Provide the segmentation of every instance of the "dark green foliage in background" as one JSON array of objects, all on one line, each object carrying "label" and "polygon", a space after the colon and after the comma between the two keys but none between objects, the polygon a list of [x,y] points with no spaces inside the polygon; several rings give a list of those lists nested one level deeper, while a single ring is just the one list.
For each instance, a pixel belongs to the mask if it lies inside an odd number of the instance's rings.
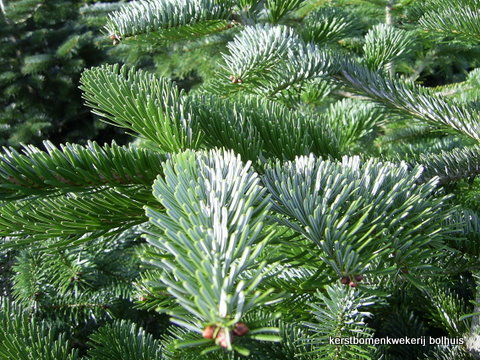
[{"label": "dark green foliage in background", "polygon": [[[68,48],[83,54],[78,33],[92,41],[105,63],[83,71],[78,83],[85,104],[99,119],[137,137],[135,142],[126,146],[81,140],[84,144],[45,142],[40,146],[5,147],[0,157],[0,263],[5,271],[1,282],[0,359],[239,360],[382,360],[473,359],[478,351],[480,296],[479,284],[480,174],[480,125],[478,51],[478,1],[348,0],[149,0],[130,2],[116,12],[116,3],[81,4],[73,16],[79,28],[53,51],[29,55],[20,68],[25,79],[42,79],[55,62],[76,60]],[[469,340],[464,346],[374,346],[330,344],[330,336],[347,338],[444,336]],[[36,20],[42,7],[27,7],[10,18],[25,26]],[[44,9],[70,3],[52,1]],[[102,26],[104,35],[87,30]]]},{"label": "dark green foliage in background", "polygon": [[[67,140],[82,142],[88,139],[110,140],[115,134],[101,126],[82,104],[81,93],[78,89],[78,80],[83,69],[106,61],[106,51],[103,46],[108,44],[108,39],[99,36],[99,28],[104,22],[106,11],[81,15],[83,9],[95,1],[31,0],[4,0],[5,13],[0,13],[0,145],[17,145],[21,143],[39,144],[45,137],[57,143]],[[109,6],[104,9],[113,11],[114,7]]]}]

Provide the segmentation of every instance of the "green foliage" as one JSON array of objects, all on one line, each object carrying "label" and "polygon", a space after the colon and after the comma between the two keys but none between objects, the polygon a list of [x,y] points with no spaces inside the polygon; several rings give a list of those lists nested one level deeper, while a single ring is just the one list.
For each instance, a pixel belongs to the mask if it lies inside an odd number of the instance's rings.
[{"label": "green foliage", "polygon": [[478,2],[469,0],[457,0],[451,1],[438,0],[434,1],[425,1],[419,8],[424,11],[419,21],[420,26],[429,31],[442,33],[446,35],[452,34],[457,37],[460,36],[468,41],[477,41],[480,35],[479,18],[478,10],[480,9]]},{"label": "green foliage", "polygon": [[392,61],[397,60],[406,55],[413,50],[414,42],[412,38],[412,35],[405,31],[383,24],[379,24],[371,29],[365,36],[365,43],[363,47],[367,64],[370,69],[377,70],[381,70],[386,65]]},{"label": "green foliage", "polygon": [[338,8],[319,8],[319,9],[309,14],[305,19],[305,25],[302,31],[302,35],[305,41],[321,44],[333,42],[337,41],[349,36],[357,30],[354,17]]},{"label": "green foliage", "polygon": [[314,140],[310,131],[323,135],[318,141],[319,145],[315,150],[324,154],[320,148],[323,144],[322,140],[326,137],[322,129],[316,131],[312,130],[313,126],[321,121],[317,118],[299,118],[296,112],[290,110],[281,104],[258,97],[247,97],[232,101],[225,101],[220,98],[211,96],[199,99],[197,107],[197,117],[199,124],[205,135],[205,143],[209,146],[225,147],[234,150],[241,155],[244,160],[256,161],[259,156],[292,159],[297,155],[307,154],[314,146]]},{"label": "green foliage", "polygon": [[[17,302],[36,313],[36,315],[48,318],[69,329],[84,326],[88,323],[98,323],[110,318],[122,301],[128,301],[132,299],[133,288],[131,281],[138,276],[139,268],[137,259],[133,257],[130,250],[135,245],[130,236],[124,236],[114,241],[110,241],[103,245],[99,240],[88,242],[86,248],[38,250],[34,253],[24,250],[20,251],[13,267],[15,274],[13,278],[13,294]],[[104,237],[101,241],[106,242]]]},{"label": "green foliage", "polygon": [[398,273],[415,272],[417,267],[422,272],[427,269],[428,260],[435,256],[440,256],[447,250],[441,240],[448,232],[448,228],[438,226],[437,221],[448,214],[442,207],[442,197],[432,197],[436,187],[435,180],[419,186],[415,184],[421,173],[420,167],[408,172],[406,164],[383,163],[372,160],[362,163],[358,157],[343,158],[341,162],[321,161],[312,156],[298,158],[293,162],[282,165],[278,164],[272,169],[267,169],[265,176],[265,183],[278,204],[276,208],[279,213],[288,217],[277,219],[302,234],[316,244],[321,250],[319,257],[339,276],[352,276],[367,273]]},{"label": "green foliage", "polygon": [[[327,109],[322,119],[315,124],[315,136],[313,140],[316,145],[312,150],[317,147],[324,148],[319,144],[321,137],[319,136],[322,132],[324,140],[330,142],[330,146],[324,154],[330,156],[359,153],[361,148],[366,145],[384,123],[385,121],[385,115],[384,110],[371,104],[371,103],[349,99],[344,99],[330,105]],[[315,153],[323,155],[321,151],[311,151]]]},{"label": "green foliage", "polygon": [[299,8],[305,0],[267,0],[265,6],[268,12],[268,18],[271,23],[275,24],[279,22],[285,15]]},{"label": "green foliage", "polygon": [[[411,338],[420,338],[426,335],[426,323],[415,313],[419,306],[412,306],[411,304],[399,303],[388,308],[388,312],[382,320],[385,322],[380,326],[378,337],[389,336],[396,338],[408,337]],[[427,353],[431,352],[430,345],[425,344],[425,346],[407,345],[403,346],[393,345],[385,345],[378,348],[378,358],[383,359],[415,359],[420,358]],[[405,294],[401,294],[395,301],[407,301]],[[418,296],[418,293],[412,296]]]},{"label": "green foliage", "polygon": [[435,176],[439,176],[442,183],[454,182],[463,179],[473,178],[478,175],[480,163],[478,159],[479,153],[478,145],[471,147],[465,147],[448,151],[443,151],[437,154],[433,153],[432,154],[420,155],[418,162],[425,165],[425,171],[423,176],[427,178]]},{"label": "green foliage", "polygon": [[[159,279],[167,286],[167,290],[184,310],[168,309],[176,318],[174,322],[199,333],[208,325],[215,325],[219,332],[223,332],[225,344],[217,334],[217,345],[232,350],[231,328],[240,321],[245,313],[269,300],[270,291],[259,291],[255,289],[271,268],[264,262],[256,263],[256,259],[273,233],[261,234],[263,224],[268,208],[268,198],[259,183],[258,175],[249,171],[234,154],[213,151],[207,155],[194,157],[193,153],[188,152],[180,155],[164,164],[165,179],[158,178],[154,184],[153,193],[166,210],[166,215],[149,208],[146,212],[152,225],[147,240],[167,256],[161,262],[161,267],[168,271]],[[251,329],[252,338],[261,338],[262,329]],[[251,271],[251,277],[239,279],[240,274]],[[208,344],[209,340],[202,340],[201,344]],[[243,351],[238,346],[232,345],[238,351]],[[193,191],[178,191],[189,188]],[[176,283],[181,278],[181,284]]]},{"label": "green foliage", "polygon": [[470,353],[465,350],[460,346],[439,346],[433,351],[432,355],[424,360],[471,360],[475,359]]},{"label": "green foliage", "polygon": [[[99,65],[106,57],[94,32],[98,27],[86,25],[79,12],[80,7],[88,5],[92,1],[36,0],[11,0],[5,1],[5,13],[0,15],[0,145],[17,146],[21,143],[40,144],[42,139],[48,138],[55,143],[67,140],[80,142],[87,137],[93,139],[112,139],[111,130],[104,131],[95,124],[95,118],[83,107],[80,93],[76,87],[83,67]],[[103,17],[96,14],[97,21]]]},{"label": "green foliage", "polygon": [[0,355],[2,359],[11,360],[15,359],[22,360],[71,360],[78,359],[78,352],[71,351],[66,340],[66,334],[58,334],[45,322],[29,319],[28,313],[22,308],[6,299],[2,298],[1,301],[0,324]]},{"label": "green foliage", "polygon": [[83,73],[81,81],[83,85],[84,95],[88,105],[94,109],[97,114],[109,120],[110,123],[135,131],[151,143],[151,147],[165,152],[174,152],[198,146],[199,138],[192,127],[188,106],[182,102],[182,95],[172,83],[163,79],[159,79],[147,72],[130,70],[125,67],[120,68],[116,65],[95,68]]},{"label": "green foliage", "polygon": [[89,351],[89,359],[96,360],[108,360],[112,359],[123,360],[158,360],[162,359],[159,342],[152,337],[152,335],[146,333],[143,329],[139,328],[133,323],[123,320],[121,321],[116,321],[97,330],[91,337],[91,343],[92,347]]},{"label": "green foliage", "polygon": [[311,304],[311,312],[315,319],[314,323],[309,322],[304,324],[314,336],[305,341],[313,345],[312,353],[316,354],[316,359],[371,359],[374,346],[354,345],[330,345],[330,339],[333,338],[343,339],[356,337],[359,338],[367,338],[372,336],[372,330],[367,327],[365,319],[372,315],[364,310],[365,308],[373,304],[373,298],[363,295],[352,289],[347,289],[340,285],[326,287],[326,295],[318,292],[315,295],[316,302]]},{"label": "green foliage", "polygon": [[[204,35],[216,30],[216,24],[222,24],[225,28],[226,22],[218,21],[226,19],[229,13],[229,1],[197,0],[190,1],[180,0],[143,0],[129,3],[121,9],[109,16],[109,20],[105,28],[108,33],[121,39],[142,34],[156,32],[160,32],[159,37],[163,35],[161,31],[165,29],[175,29],[175,34],[179,35],[183,31],[184,37],[195,35]],[[172,36],[167,32],[166,38]]]},{"label": "green foliage", "polygon": [[218,75],[219,79],[206,88],[217,93],[245,91],[273,98],[277,97],[290,90],[297,90],[305,81],[323,76],[331,70],[332,64],[323,51],[319,51],[314,45],[304,44],[300,38],[291,28],[283,26],[258,26],[247,27],[227,45],[229,53],[224,56],[225,65],[222,73]]},{"label": "green foliage", "polygon": [[92,189],[106,187],[129,187],[137,185],[143,185],[148,186],[162,170],[160,163],[164,157],[148,150],[132,147],[121,147],[115,144],[100,147],[97,143],[89,142],[87,146],[82,146],[68,143],[58,148],[49,142],[44,142],[46,151],[42,151],[33,146],[25,146],[22,153],[12,148],[4,148],[4,152],[0,159],[1,187],[0,199],[21,199],[30,196],[80,191],[85,191],[85,183]]},{"label": "green foliage", "polygon": [[64,245],[80,239],[83,241],[110,233],[110,236],[146,221],[143,209],[143,204],[152,202],[151,193],[147,189],[140,187],[132,187],[120,189],[100,189],[96,191],[79,194],[71,193],[52,197],[38,198],[29,198],[12,203],[3,204],[0,235],[10,238],[6,245],[12,246],[15,239],[20,239],[14,243],[22,243],[22,237],[28,244],[37,240],[44,240],[59,237],[68,237],[62,241]]},{"label": "green foliage", "polygon": [[[23,155],[12,149],[5,149],[5,155],[1,158],[2,186],[2,199],[11,201],[2,205],[2,236],[8,236],[10,240],[31,234],[28,243],[36,239],[47,239],[58,236],[68,236],[67,243],[83,237],[82,241],[107,233],[118,233],[132,226],[146,221],[142,205],[155,201],[148,187],[161,170],[160,162],[164,157],[146,150],[123,147],[116,145],[101,147],[92,142],[86,147],[68,144],[60,149],[47,142],[47,153],[32,146],[26,147]],[[43,226],[43,233],[38,233],[33,229]],[[100,212],[106,216],[97,217]],[[52,227],[51,220],[56,219]]]},{"label": "green foliage", "polygon": [[480,130],[478,109],[473,106],[462,106],[446,99],[436,96],[428,89],[417,85],[413,85],[399,80],[393,80],[384,78],[377,73],[368,70],[358,65],[348,61],[341,72],[341,77],[356,91],[369,97],[373,100],[377,101],[407,116],[412,116],[431,124],[435,125],[443,130],[453,131],[472,138],[478,141],[480,138]]},{"label": "green foliage", "polygon": [[441,328],[445,328],[451,337],[460,337],[469,330],[468,321],[461,321],[459,315],[468,313],[467,304],[464,304],[461,298],[452,290],[440,285],[434,284],[429,288],[428,297],[432,304],[432,308],[431,315],[434,322],[439,324]]},{"label": "green foliage", "polygon": [[[26,145],[20,150],[5,147],[0,158],[0,258],[10,275],[10,283],[2,284],[3,292],[18,303],[14,310],[9,299],[0,314],[0,352],[6,359],[32,359],[22,348],[40,358],[129,359],[269,359],[466,359],[479,352],[473,340],[461,347],[332,345],[330,338],[346,338],[449,336],[475,340],[478,322],[478,244],[480,187],[478,182],[479,90],[473,20],[476,2],[455,0],[451,11],[444,0],[432,0],[421,4],[401,1],[151,0],[116,4],[82,4],[81,12],[95,27],[104,11],[113,11],[105,28],[108,41],[114,41],[113,59],[132,49],[122,65],[104,65],[83,71],[80,87],[87,106],[106,123],[123,128],[139,139],[129,147],[88,142],[86,146],[45,142],[45,151]],[[97,36],[81,30],[65,36],[55,45],[26,55],[17,71],[39,82],[53,65],[65,60],[76,71],[87,64],[78,60],[82,45]],[[18,8],[9,6],[9,27],[14,19],[27,25],[41,16],[45,3],[28,1]],[[428,77],[438,66],[455,74],[438,82]],[[9,68],[1,72],[0,82],[16,85],[16,72]],[[78,10],[64,2],[60,10],[75,17]],[[31,33],[38,43],[48,32]],[[458,84],[444,84],[457,76]],[[12,97],[15,86],[4,91]]]}]

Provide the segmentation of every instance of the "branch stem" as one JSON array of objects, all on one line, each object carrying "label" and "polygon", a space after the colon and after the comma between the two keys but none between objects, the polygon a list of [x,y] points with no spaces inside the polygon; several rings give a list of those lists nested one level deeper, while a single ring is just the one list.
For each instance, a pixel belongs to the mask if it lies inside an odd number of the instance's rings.
[{"label": "branch stem", "polygon": [[[387,0],[387,3],[385,9],[385,22],[387,26],[393,26],[394,24],[393,10],[395,2],[395,0]],[[386,65],[389,74],[392,79],[395,75],[395,66],[393,62],[394,61],[390,62]]]}]

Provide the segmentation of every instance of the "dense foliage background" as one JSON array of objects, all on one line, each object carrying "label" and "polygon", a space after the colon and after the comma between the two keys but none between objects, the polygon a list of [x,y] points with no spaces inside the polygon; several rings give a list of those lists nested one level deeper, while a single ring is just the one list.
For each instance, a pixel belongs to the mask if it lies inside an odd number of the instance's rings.
[{"label": "dense foliage background", "polygon": [[95,7],[88,6],[96,1],[38,1],[25,0],[21,1],[4,1],[5,11],[0,18],[0,103],[1,145],[18,145],[22,143],[40,144],[42,140],[49,139],[55,143],[68,141],[83,142],[87,139],[110,140],[116,136],[118,140],[123,139],[119,132],[115,133],[112,129],[105,129],[83,105],[78,85],[80,75],[84,68],[98,65],[107,61],[109,40],[98,31],[106,19],[108,11],[119,7],[115,4],[101,4]]},{"label": "dense foliage background", "polygon": [[[0,157],[0,302],[0,360],[63,359],[353,359],[479,359],[479,198],[480,124],[479,107],[480,3],[476,0],[264,0],[184,0],[122,1],[0,0],[0,143],[5,146]],[[409,345],[330,345],[330,337],[357,337],[426,338],[427,346]],[[448,346],[428,344],[428,337],[453,339],[458,342]]]}]

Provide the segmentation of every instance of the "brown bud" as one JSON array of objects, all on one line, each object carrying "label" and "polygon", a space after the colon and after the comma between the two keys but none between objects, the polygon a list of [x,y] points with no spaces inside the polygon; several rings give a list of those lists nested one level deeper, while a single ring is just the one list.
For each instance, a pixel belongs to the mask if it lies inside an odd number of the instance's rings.
[{"label": "brown bud", "polygon": [[218,333],[216,337],[216,343],[220,346],[224,348],[227,348],[228,346],[227,336],[225,331],[222,327]]},{"label": "brown bud", "polygon": [[112,39],[113,45],[118,45],[120,41],[120,38],[115,34],[111,34],[110,37],[111,41]]},{"label": "brown bud", "polygon": [[143,302],[147,300],[147,297],[142,295],[142,296],[139,297],[139,301],[142,301]]},{"label": "brown bud", "polygon": [[348,276],[343,276],[340,280],[342,284],[347,285],[349,284],[351,280],[350,279]]},{"label": "brown bud", "polygon": [[228,346],[227,339],[225,338],[221,338],[223,339],[219,340],[218,345],[224,348],[228,348]]},{"label": "brown bud", "polygon": [[15,178],[11,176],[9,176],[8,179],[8,181],[17,185],[21,185],[21,182],[20,182]]},{"label": "brown bud", "polygon": [[243,80],[233,75],[232,74],[229,78],[231,82],[232,83],[236,84],[239,83],[243,83]]},{"label": "brown bud", "polygon": [[364,276],[362,275],[355,275],[355,279],[357,282],[361,282],[364,278]]},{"label": "brown bud", "polygon": [[203,331],[203,337],[207,339],[213,339],[216,327],[217,326],[210,325],[206,327],[205,328]]},{"label": "brown bud", "polygon": [[349,286],[354,288],[358,286],[359,285],[355,282],[351,281],[349,284]]},{"label": "brown bud", "polygon": [[234,326],[233,331],[234,334],[238,336],[242,336],[248,333],[249,332],[249,328],[248,327],[245,323],[241,322],[237,322]]}]

